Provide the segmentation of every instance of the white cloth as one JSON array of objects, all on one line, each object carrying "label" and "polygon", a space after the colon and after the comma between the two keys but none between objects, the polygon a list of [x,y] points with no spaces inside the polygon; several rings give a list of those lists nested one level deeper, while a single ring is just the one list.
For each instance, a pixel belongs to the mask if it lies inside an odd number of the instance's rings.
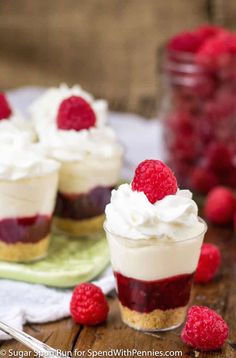
[{"label": "white cloth", "polygon": [[[67,290],[51,288],[41,285],[5,280],[0,280],[0,320],[5,322],[16,328],[21,329],[26,322],[43,323],[57,320],[69,316],[69,306],[72,290]],[[148,121],[136,115],[125,113],[117,113],[111,112],[109,120],[111,125],[116,132],[119,140],[125,147],[125,159],[123,171],[123,178],[131,179],[135,166],[141,161],[148,158],[163,158],[161,129],[159,123],[155,120]],[[13,106],[22,111],[40,94],[43,92],[43,88],[25,88],[9,92],[9,99]],[[113,275],[109,267],[95,282],[103,291],[106,294],[115,287]],[[0,331],[0,340],[11,338]]]}]

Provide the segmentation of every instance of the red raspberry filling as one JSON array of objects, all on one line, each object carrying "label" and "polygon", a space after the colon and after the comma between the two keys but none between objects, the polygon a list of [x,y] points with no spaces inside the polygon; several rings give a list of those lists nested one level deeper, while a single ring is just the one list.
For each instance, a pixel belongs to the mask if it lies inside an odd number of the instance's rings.
[{"label": "red raspberry filling", "polygon": [[182,332],[181,335],[182,340],[188,345],[192,347],[201,351],[208,351],[220,349],[222,347],[228,336],[228,332],[229,330],[227,324],[219,314],[213,310],[203,306],[193,306],[188,310],[187,320]]},{"label": "red raspberry filling", "polygon": [[109,307],[105,297],[101,289],[97,286],[93,284],[89,283],[82,283],[75,288],[71,299],[70,305],[70,309],[71,315],[75,322],[86,325],[96,325],[106,320],[109,312]]},{"label": "red raspberry filling", "polygon": [[94,112],[89,103],[81,97],[77,96],[71,96],[61,102],[58,112],[57,117],[57,125],[59,129],[66,130],[74,130],[79,131],[84,129],[88,129],[91,127],[95,126],[96,121],[96,117]]},{"label": "red raspberry filling", "polygon": [[132,183],[132,190],[140,192],[144,192],[150,202],[153,204],[158,200],[160,200],[167,195],[171,195],[176,194],[178,188],[176,179],[173,173],[169,167],[162,162],[158,160],[145,160],[139,164],[135,171],[135,174]]},{"label": "red raspberry filling", "polygon": [[6,97],[4,93],[0,93],[0,120],[4,120],[9,119],[10,115],[11,117],[12,112],[11,108]]}]

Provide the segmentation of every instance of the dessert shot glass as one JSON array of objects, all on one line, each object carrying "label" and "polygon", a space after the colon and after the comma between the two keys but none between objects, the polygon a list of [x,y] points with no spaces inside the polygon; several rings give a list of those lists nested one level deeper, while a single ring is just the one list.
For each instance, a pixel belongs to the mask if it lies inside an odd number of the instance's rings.
[{"label": "dessert shot glass", "polygon": [[58,182],[58,173],[59,165],[56,161],[46,160],[50,164],[52,168],[50,172],[39,175],[13,180],[0,179],[0,260],[15,262],[26,262],[38,260],[46,256],[48,248],[50,236],[50,229],[55,202]]},{"label": "dessert shot glass", "polygon": [[104,220],[104,214],[105,208],[110,200],[111,192],[119,182],[122,163],[122,151],[114,157],[99,160],[91,157],[84,160],[70,161],[72,162],[61,161],[61,166],[59,180],[59,185],[55,210],[54,215],[54,226],[55,230],[69,234],[73,236],[81,236],[89,234],[102,229]]},{"label": "dessert shot glass", "polygon": [[205,222],[199,218],[204,225],[203,231],[193,237],[179,241],[172,241],[159,238],[152,238],[136,240],[126,237],[122,237],[111,232],[106,229],[106,222],[104,225],[109,245],[112,265],[115,277],[121,315],[123,322],[129,326],[138,330],[147,331],[162,331],[171,330],[181,325],[185,318],[191,294],[191,290],[195,271],[198,263],[201,247],[207,227]]}]

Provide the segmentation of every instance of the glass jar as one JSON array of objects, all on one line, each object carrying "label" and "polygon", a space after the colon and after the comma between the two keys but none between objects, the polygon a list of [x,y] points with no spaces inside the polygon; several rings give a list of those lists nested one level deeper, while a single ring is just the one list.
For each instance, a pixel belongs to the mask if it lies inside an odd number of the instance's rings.
[{"label": "glass jar", "polygon": [[166,160],[176,174],[180,186],[191,188],[194,192],[205,193],[218,184],[236,188],[236,59],[228,64],[216,69],[209,68],[198,64],[193,54],[166,50],[162,60],[163,97],[160,115],[163,122],[164,136],[164,142],[166,153]]}]

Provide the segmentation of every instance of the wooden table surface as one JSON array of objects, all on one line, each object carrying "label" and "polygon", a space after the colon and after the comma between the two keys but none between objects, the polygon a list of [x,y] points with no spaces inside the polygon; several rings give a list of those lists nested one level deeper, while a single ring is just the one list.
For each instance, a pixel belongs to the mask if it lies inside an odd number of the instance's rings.
[{"label": "wooden table surface", "polygon": [[[73,352],[73,357],[81,356],[90,357],[93,351],[94,356],[99,356],[99,351],[105,351],[112,357],[116,355],[108,351],[112,349],[135,349],[141,351],[153,350],[165,352],[166,356],[174,356],[171,351],[180,351],[175,356],[209,358],[207,357],[228,358],[236,357],[236,239],[231,228],[222,228],[210,226],[206,237],[206,241],[216,243],[220,247],[223,257],[223,263],[220,272],[214,281],[207,285],[195,285],[193,295],[193,303],[199,305],[206,305],[218,311],[228,323],[230,330],[229,340],[221,351],[206,353],[199,353],[184,345],[180,338],[180,334],[181,328],[175,330],[167,333],[149,335],[134,330],[126,326],[121,322],[116,298],[112,297],[109,298],[110,308],[110,313],[107,323],[96,327],[83,327],[75,324],[70,318],[62,320],[58,322],[39,325],[35,324],[31,324],[25,327],[26,332],[41,340],[51,346],[64,352],[66,351]],[[33,356],[33,351],[30,355],[29,350],[14,340],[3,342],[0,346],[0,355],[7,357],[14,356]],[[136,357],[135,352],[129,356]]]}]

